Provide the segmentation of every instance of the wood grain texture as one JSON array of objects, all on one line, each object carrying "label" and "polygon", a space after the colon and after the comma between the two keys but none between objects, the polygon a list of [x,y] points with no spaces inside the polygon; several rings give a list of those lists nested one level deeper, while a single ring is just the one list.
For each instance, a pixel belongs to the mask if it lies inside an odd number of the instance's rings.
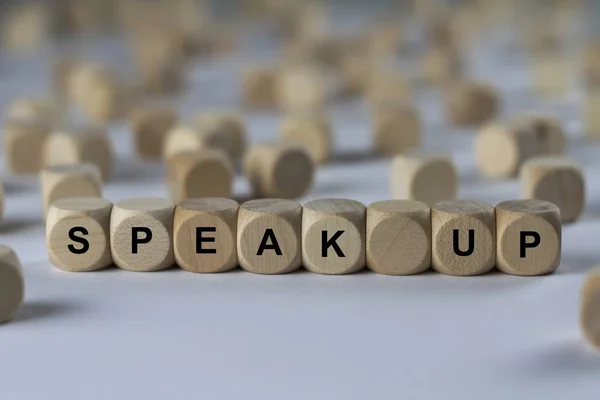
[{"label": "wood grain texture", "polygon": [[455,166],[451,159],[445,155],[416,151],[411,151],[395,157],[392,163],[390,185],[393,198],[403,200],[410,200],[421,201],[431,206],[441,201],[454,199],[458,189],[458,174]]},{"label": "wood grain texture", "polygon": [[57,165],[47,167],[42,170],[40,174],[40,178],[43,210],[45,219],[51,205],[58,200],[74,197],[102,197],[102,181],[100,177],[100,172],[94,164],[81,164]]},{"label": "wood grain texture", "polygon": [[421,140],[421,121],[418,111],[414,106],[402,103],[383,103],[374,108],[373,115],[373,147],[376,153],[383,155],[395,155],[403,153],[408,150],[419,147]]},{"label": "wood grain texture", "polygon": [[494,267],[496,256],[496,232],[494,207],[489,204],[481,202],[458,200],[438,202],[431,210],[432,230],[432,266],[438,272],[450,275],[465,276],[480,275],[488,272]]},{"label": "wood grain texture", "polygon": [[23,302],[25,291],[25,284],[20,261],[16,253],[9,247],[4,245],[0,245],[0,323],[10,321],[15,315]]},{"label": "wood grain texture", "polygon": [[[532,276],[548,274],[554,272],[560,264],[562,234],[560,210],[556,205],[545,201],[528,199],[530,200],[517,200],[502,202],[496,206],[497,242],[497,268],[505,273],[524,276]],[[535,247],[526,247],[535,244],[535,238],[523,233],[533,232],[539,235],[539,244]]]},{"label": "wood grain texture", "polygon": [[521,192],[521,198],[544,200],[555,204],[559,207],[563,224],[576,221],[584,210],[585,194],[585,182],[582,167],[579,162],[565,157],[551,156],[540,156],[532,158],[522,165],[520,174]]},{"label": "wood grain texture", "polygon": [[461,126],[479,126],[493,119],[499,113],[501,106],[501,101],[499,95],[494,88],[487,84],[476,82],[462,82],[451,85],[446,95],[446,109],[449,122],[454,125]]},{"label": "wood grain texture", "polygon": [[366,242],[366,206],[356,201],[344,199],[322,199],[309,202],[304,205],[302,221],[302,253],[303,267],[315,273],[335,275],[354,273],[364,268],[366,264],[365,246]]},{"label": "wood grain texture", "polygon": [[308,113],[296,113],[285,116],[281,123],[279,136],[283,140],[303,145],[309,151],[316,163],[321,164],[330,159],[333,151],[333,137],[331,129],[331,124],[328,118],[322,114]]},{"label": "wood grain texture", "polygon": [[102,180],[106,181],[109,179],[113,169],[113,149],[105,130],[98,126],[88,126],[66,130],[56,130],[52,132],[46,141],[43,152],[43,161],[45,166],[87,163],[93,164],[97,166],[100,172]]},{"label": "wood grain texture", "polygon": [[272,198],[293,199],[301,197],[309,190],[313,183],[315,172],[315,163],[308,150],[302,146],[294,143],[278,142],[252,144],[247,153],[244,162],[244,173],[249,181],[254,195],[263,198]]},{"label": "wood grain texture", "polygon": [[[114,204],[111,216],[110,227],[111,253],[115,265],[123,269],[138,272],[148,272],[166,269],[174,266],[173,237],[173,226],[174,206],[170,201],[160,198],[136,198],[118,202]],[[144,243],[151,236],[150,242]]]},{"label": "wood grain texture", "polygon": [[247,137],[246,128],[242,116],[234,112],[214,111],[205,111],[196,115],[195,120],[195,126],[208,137],[215,136],[223,136],[223,142],[226,146],[225,150],[232,161],[236,163],[241,160],[246,150],[247,144]]},{"label": "wood grain texture", "polygon": [[176,112],[173,108],[166,106],[142,106],[133,110],[130,115],[130,123],[133,134],[133,141],[136,154],[142,159],[149,160],[156,160],[162,158],[165,139],[172,128],[176,125],[178,117]]},{"label": "wood grain texture", "polygon": [[233,200],[222,198],[200,198],[183,201],[175,208],[173,240],[175,260],[181,268],[191,272],[202,273],[216,273],[228,271],[237,267],[238,263],[237,244],[237,224],[239,204]]},{"label": "wood grain texture", "polygon": [[234,177],[234,167],[223,151],[211,149],[202,149],[204,150],[181,152],[167,160],[167,185],[172,199],[175,203],[185,200],[204,197],[230,197],[232,192]]},{"label": "wood grain texture", "polygon": [[420,202],[405,200],[388,200],[373,203],[367,207],[366,228],[366,261],[368,268],[377,273],[388,275],[408,275],[422,273],[431,267],[431,210],[427,204]]},{"label": "wood grain texture", "polygon": [[[110,220],[112,208],[112,203],[102,198],[75,197],[57,201],[53,203],[48,212],[46,224],[46,242],[49,254],[50,262],[56,267],[63,270],[73,272],[87,272],[99,270],[109,267],[113,263],[110,248]],[[87,243],[82,243],[80,238],[84,238]],[[76,242],[71,236],[78,238]]]},{"label": "wood grain texture", "polygon": [[586,277],[581,290],[580,297],[580,302],[579,319],[582,332],[589,343],[600,350],[600,267],[597,266],[590,271]]},{"label": "wood grain texture", "polygon": [[7,169],[11,172],[17,174],[34,174],[39,172],[43,165],[43,155],[45,143],[50,133],[50,126],[46,123],[38,119],[31,118],[8,119],[4,125],[4,138],[5,160]]},{"label": "wood grain texture", "polygon": [[245,108],[251,110],[272,110],[278,108],[278,97],[277,90],[279,73],[278,68],[265,66],[266,67],[255,67],[246,69],[243,74],[242,91],[242,102]]},{"label": "wood grain texture", "polygon": [[241,205],[238,220],[238,236],[237,241],[238,255],[240,266],[247,271],[259,274],[283,274],[296,270],[301,267],[302,261],[302,206],[296,201],[275,199],[261,199],[247,202]]},{"label": "wood grain texture", "polygon": [[218,131],[202,129],[195,127],[184,126],[180,125],[171,129],[167,135],[164,142],[163,155],[164,159],[168,160],[173,157],[182,152],[198,151],[212,149],[223,150],[227,155],[231,147],[231,138],[226,135],[222,135]]}]

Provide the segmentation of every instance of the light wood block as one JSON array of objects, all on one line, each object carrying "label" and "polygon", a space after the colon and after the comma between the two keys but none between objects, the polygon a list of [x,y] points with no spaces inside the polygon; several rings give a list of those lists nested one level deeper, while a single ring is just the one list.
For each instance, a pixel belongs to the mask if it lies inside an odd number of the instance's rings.
[{"label": "light wood block", "polygon": [[49,254],[50,262],[56,267],[63,270],[73,272],[89,272],[104,269],[112,265],[109,234],[110,228],[110,219],[112,208],[112,203],[102,198],[76,197],[56,201],[50,207],[47,215],[46,228],[46,242]]},{"label": "light wood block", "polygon": [[175,127],[178,117],[176,111],[170,107],[150,106],[136,108],[131,114],[130,121],[133,133],[133,140],[136,153],[140,158],[148,160],[156,160],[162,158],[164,145],[165,140],[171,129]]},{"label": "light wood block", "polygon": [[175,210],[173,240],[175,259],[178,265],[185,270],[198,273],[215,273],[228,271],[237,267],[238,263],[237,247],[236,243],[237,237],[237,224],[239,204],[233,200],[222,198],[200,198],[184,201],[178,204]]},{"label": "light wood block", "polygon": [[405,76],[401,75],[396,71],[390,71],[386,69],[376,69],[371,71],[367,84],[367,97],[370,107],[376,107],[385,103],[398,103],[410,101],[412,95],[410,86]]},{"label": "light wood block", "polygon": [[457,194],[458,186],[458,174],[452,160],[446,156],[432,153],[413,151],[395,157],[392,164],[390,185],[393,199],[421,201],[431,206],[443,200],[453,200]]},{"label": "light wood block", "polygon": [[361,54],[356,54],[353,52],[342,56],[340,64],[340,94],[345,97],[357,97],[365,94],[369,85],[370,73],[370,62]]},{"label": "light wood block", "polygon": [[47,5],[42,2],[27,2],[21,3],[4,4],[2,18],[0,25],[0,32],[1,44],[5,51],[18,54],[24,54],[30,52],[39,48],[45,44],[50,36],[51,20],[51,16]]},{"label": "light wood block", "polygon": [[0,323],[8,322],[13,319],[23,302],[25,293],[25,284],[20,261],[16,253],[9,247],[4,245],[0,245]]},{"label": "light wood block", "polygon": [[366,264],[365,238],[366,234],[366,209],[364,205],[356,201],[343,199],[322,199],[309,202],[304,205],[302,221],[302,258],[304,267],[315,273],[335,275],[354,273],[364,268]]},{"label": "light wood block", "polygon": [[80,128],[76,128],[69,130],[55,130],[50,134],[45,143],[43,154],[43,162],[45,166],[86,163],[90,163],[96,165],[100,172],[102,180],[105,181],[109,179],[112,172],[113,164],[113,150],[109,139],[104,129],[94,126],[88,126]]},{"label": "light wood block", "polygon": [[240,266],[247,271],[259,274],[283,274],[299,269],[302,263],[302,242],[301,238],[302,220],[302,205],[290,200],[265,199],[263,200],[252,200],[241,205],[238,220],[238,228],[237,247]]},{"label": "light wood block", "polygon": [[594,42],[587,46],[584,50],[582,58],[582,74],[587,88],[595,91],[600,85],[600,42]]},{"label": "light wood block", "polygon": [[463,74],[463,64],[462,57],[458,51],[453,48],[438,46],[433,46],[426,50],[423,57],[421,71],[422,74],[421,79],[426,83],[430,85],[442,85],[444,86],[461,78]]},{"label": "light wood block", "polygon": [[242,159],[247,147],[247,135],[245,126],[241,116],[232,112],[215,112],[211,111],[199,113],[196,117],[196,128],[208,137],[217,137],[222,136],[224,149],[228,154],[230,159],[237,163]]},{"label": "light wood block", "polygon": [[279,72],[277,68],[263,67],[255,67],[244,71],[242,86],[242,102],[245,108],[252,110],[272,110],[278,108],[278,92]]},{"label": "light wood block", "polygon": [[297,143],[303,145],[311,154],[314,159],[319,165],[329,160],[333,152],[333,138],[330,121],[326,116],[318,114],[308,113],[296,113],[285,116],[280,127],[280,138],[283,140]]},{"label": "light wood block", "polygon": [[[587,135],[590,139],[596,140],[600,139],[600,90],[595,89],[586,94],[585,102],[583,108],[583,112],[584,128]],[[599,78],[599,86],[600,84],[600,76]],[[599,73],[600,75],[600,68]]]},{"label": "light wood block", "polygon": [[4,123],[4,144],[7,169],[11,172],[17,174],[34,174],[39,172],[43,165],[43,155],[45,143],[50,133],[50,128],[48,124],[36,119],[10,119]]},{"label": "light wood block", "polygon": [[200,129],[196,127],[176,126],[169,131],[164,141],[163,156],[166,161],[181,152],[198,151],[212,149],[218,149],[228,154],[232,147],[231,140],[231,136],[225,135],[218,130]]},{"label": "light wood block", "polygon": [[484,127],[478,134],[475,140],[475,157],[479,169],[486,177],[493,178],[506,178],[516,176],[521,166],[527,159],[540,154],[540,142],[538,138],[532,130],[523,130],[517,129],[510,124],[499,124],[495,123]]},{"label": "light wood block", "polygon": [[600,267],[595,267],[586,277],[580,295],[580,306],[579,317],[581,330],[589,343],[600,350]]},{"label": "light wood block", "polygon": [[422,273],[431,267],[431,211],[427,204],[420,202],[404,200],[389,200],[374,203],[368,206],[366,221],[366,264],[374,272],[387,275],[408,275]]},{"label": "light wood block", "polygon": [[34,120],[52,127],[56,127],[62,123],[62,110],[53,102],[31,98],[19,98],[12,102],[5,113],[6,120]]},{"label": "light wood block", "polygon": [[584,210],[585,192],[585,182],[581,165],[576,161],[564,157],[552,156],[541,156],[532,158],[523,164],[520,174],[521,192],[522,198],[543,200],[553,203],[559,207],[563,224],[576,221]]},{"label": "light wood block", "polygon": [[446,106],[448,119],[451,124],[459,126],[479,126],[493,119],[500,112],[501,102],[499,96],[495,89],[486,84],[478,82],[461,82],[451,86],[446,95]]},{"label": "light wood block", "polygon": [[402,153],[410,149],[418,147],[421,141],[421,123],[419,114],[417,109],[413,106],[401,103],[385,103],[375,107],[373,115],[373,146],[375,151],[381,155],[394,155]]},{"label": "light wood block", "polygon": [[263,198],[273,198],[292,199],[301,197],[309,190],[313,183],[315,172],[315,163],[309,152],[305,147],[292,143],[272,142],[256,144],[250,147],[244,161],[244,172],[250,183],[254,195]]},{"label": "light wood block", "polygon": [[47,167],[42,170],[40,175],[43,209],[45,219],[51,205],[55,202],[62,199],[76,197],[102,197],[102,182],[98,168],[91,164],[72,164],[70,165],[56,165]]},{"label": "light wood block", "polygon": [[560,155],[564,154],[566,145],[566,133],[562,123],[557,119],[551,116],[543,115],[525,115],[515,118],[511,123],[514,129],[521,131],[528,132],[536,137],[538,144],[538,153],[545,155]]},{"label": "light wood block", "polygon": [[496,206],[497,242],[497,258],[496,262],[497,268],[503,272],[514,275],[529,276],[542,275],[551,273],[558,268],[561,257],[561,222],[560,209],[555,205],[546,201],[529,199],[509,201],[501,203]]},{"label": "light wood block", "polygon": [[176,203],[185,200],[203,197],[230,197],[233,189],[234,171],[233,166],[226,155],[221,150],[206,149],[198,151],[191,151],[179,153],[167,160],[167,184],[172,200]]},{"label": "light wood block", "polygon": [[568,56],[560,52],[546,54],[536,55],[532,61],[532,78],[535,89],[540,96],[545,97],[561,97],[567,94],[570,88],[570,83],[569,78],[574,75],[570,65],[571,61]]},{"label": "light wood block", "polygon": [[297,66],[293,67],[289,67],[281,71],[277,84],[277,95],[280,108],[288,112],[318,112],[322,110],[326,107],[328,100],[328,95],[327,80],[323,73],[317,67],[307,66]]},{"label": "light wood block", "polygon": [[496,227],[494,207],[484,202],[454,200],[437,203],[431,210],[432,228],[432,265],[435,270],[444,274],[460,276],[468,276],[484,274],[490,271],[494,266],[496,258]]},{"label": "light wood block", "polygon": [[170,201],[160,198],[136,198],[118,202],[113,205],[110,223],[110,243],[112,257],[115,265],[123,269],[138,272],[149,272],[167,269],[173,266],[175,261],[173,247],[173,226],[174,206]]}]

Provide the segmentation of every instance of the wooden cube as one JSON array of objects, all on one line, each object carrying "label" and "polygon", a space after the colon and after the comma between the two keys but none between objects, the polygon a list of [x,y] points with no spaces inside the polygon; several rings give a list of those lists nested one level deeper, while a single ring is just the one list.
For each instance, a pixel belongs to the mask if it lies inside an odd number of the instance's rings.
[{"label": "wooden cube", "polygon": [[0,36],[2,46],[6,51],[18,54],[24,54],[39,48],[46,43],[51,34],[50,30],[51,26],[51,15],[47,6],[42,2],[27,2],[21,3],[5,4],[3,8]]},{"label": "wooden cube", "polygon": [[13,319],[15,315],[23,303],[25,290],[25,284],[20,261],[15,252],[9,247],[4,245],[0,245],[0,323],[7,322]]},{"label": "wooden cube", "polygon": [[533,135],[537,140],[538,153],[544,155],[560,155],[564,154],[566,145],[566,134],[563,124],[557,119],[551,116],[545,115],[523,115],[515,118],[510,122],[515,130],[526,132]]},{"label": "wooden cube", "polygon": [[65,271],[78,272],[87,272],[99,270],[109,267],[112,263],[109,234],[112,203],[102,198],[76,197],[56,201],[50,207],[47,215],[46,230],[46,240],[50,261],[54,266]]},{"label": "wooden cube", "polygon": [[67,198],[78,197],[102,197],[102,183],[99,170],[95,165],[89,164],[71,164],[69,165],[56,165],[47,167],[42,170],[40,175],[43,209],[45,219],[51,205],[58,200]]},{"label": "wooden cube", "polygon": [[562,52],[551,53],[536,55],[532,61],[533,66],[532,71],[532,76],[534,87],[539,95],[545,97],[556,97],[563,96],[568,92],[570,84],[569,78],[574,75],[571,69],[571,60]]},{"label": "wooden cube", "polygon": [[36,119],[9,119],[4,126],[4,140],[6,163],[7,169],[11,172],[17,174],[34,174],[39,172],[43,165],[43,155],[45,143],[50,133],[50,128],[48,124]]},{"label": "wooden cube", "polygon": [[242,92],[242,101],[245,108],[252,110],[272,110],[278,108],[278,86],[279,72],[277,68],[263,67],[261,68],[258,67],[245,70],[243,77]]},{"label": "wooden cube", "polygon": [[576,221],[583,211],[585,198],[585,182],[581,165],[576,161],[564,157],[550,156],[540,156],[532,158],[523,164],[520,175],[522,198],[543,200],[553,203],[559,207],[563,224]]},{"label": "wooden cube", "polygon": [[45,166],[87,163],[97,165],[103,181],[108,180],[111,174],[113,166],[113,149],[108,137],[104,129],[94,126],[85,126],[87,127],[75,128],[68,130],[56,130],[52,132],[46,141],[43,153],[43,161]]},{"label": "wooden cube", "polygon": [[237,224],[239,204],[233,200],[221,198],[198,198],[184,201],[178,204],[175,210],[174,221],[173,241],[175,260],[180,267],[188,271],[199,273],[215,273],[228,271],[237,267],[238,263],[237,247],[236,243],[237,237]]},{"label": "wooden cube", "polygon": [[302,243],[301,239],[302,219],[302,205],[290,200],[266,199],[262,200],[252,200],[241,205],[239,212],[237,246],[240,266],[247,271],[259,274],[283,274],[299,269],[302,263]]},{"label": "wooden cube", "polygon": [[203,197],[230,197],[233,190],[234,172],[233,166],[226,155],[221,150],[205,149],[206,150],[181,152],[167,160],[167,184],[172,200],[176,203],[185,200]]},{"label": "wooden cube", "polygon": [[50,127],[57,127],[62,121],[62,109],[53,102],[37,99],[24,97],[26,98],[19,98],[12,102],[5,114],[5,118],[10,121],[11,120],[34,120],[44,124]]},{"label": "wooden cube", "polygon": [[375,108],[373,114],[373,146],[375,151],[381,155],[394,155],[402,153],[408,150],[419,146],[421,141],[421,123],[419,114],[417,109],[413,106],[401,103],[384,103]]},{"label": "wooden cube", "polygon": [[260,197],[290,199],[298,198],[304,195],[312,185],[315,172],[315,162],[306,147],[292,143],[272,142],[255,144],[249,148],[244,163],[244,172],[250,183],[254,195]]},{"label": "wooden cube", "polygon": [[[595,89],[595,90],[587,92],[586,95],[583,111],[584,127],[586,133],[588,137],[595,140],[600,139],[600,90]],[[600,83],[600,76],[599,78],[599,85]]]},{"label": "wooden cube", "polygon": [[169,107],[151,106],[146,106],[135,109],[132,113],[130,121],[133,133],[135,151],[140,158],[150,160],[156,160],[162,158],[165,139],[176,123],[178,118],[176,111]]},{"label": "wooden cube", "polygon": [[449,157],[442,155],[417,151],[412,151],[395,157],[392,164],[390,185],[393,199],[421,201],[431,206],[441,201],[454,199],[458,189],[458,176],[455,165]]},{"label": "wooden cube", "polygon": [[588,45],[584,50],[582,61],[582,65],[584,81],[588,89],[596,90],[600,85],[600,42],[595,42]]},{"label": "wooden cube", "polygon": [[370,72],[367,84],[367,96],[370,106],[375,107],[385,103],[401,103],[409,101],[412,96],[410,87],[406,77],[395,71],[377,69]]},{"label": "wooden cube", "polygon": [[232,148],[231,136],[224,134],[220,130],[200,129],[196,127],[176,126],[169,131],[164,141],[163,156],[166,161],[181,152],[198,151],[212,149],[223,150],[227,155]]},{"label": "wooden cube", "polygon": [[600,349],[600,267],[595,267],[586,277],[580,295],[580,307],[579,316],[581,329],[584,335],[591,345]]},{"label": "wooden cube", "polygon": [[368,206],[366,221],[366,261],[368,268],[377,273],[388,275],[408,275],[422,273],[431,267],[431,214],[429,206],[425,203],[405,200],[389,200],[374,203]]},{"label": "wooden cube", "polygon": [[311,154],[314,160],[320,164],[326,162],[331,156],[333,152],[333,137],[330,122],[327,117],[320,114],[306,113],[296,113],[285,116],[280,127],[280,138],[286,141],[297,143],[303,145]]},{"label": "wooden cube", "polygon": [[462,77],[464,70],[462,56],[459,51],[452,47],[442,46],[432,46],[424,54],[421,71],[422,71],[421,79],[426,83],[432,85],[444,85],[454,82]]},{"label": "wooden cube", "polygon": [[234,113],[222,112],[211,112],[200,112],[196,117],[196,128],[206,136],[215,138],[222,137],[223,144],[223,148],[228,154],[230,159],[236,163],[241,160],[246,150],[247,142],[245,125],[240,115]]},{"label": "wooden cube", "polygon": [[322,199],[309,202],[304,205],[302,221],[302,258],[304,267],[313,272],[323,274],[338,275],[356,272],[364,268],[366,263],[365,247],[366,225],[366,209],[364,205],[356,201],[343,199]]},{"label": "wooden cube", "polygon": [[478,82],[460,82],[450,87],[446,96],[446,106],[448,118],[451,124],[459,126],[479,126],[493,119],[499,113],[501,104],[499,96],[495,89],[488,85]]},{"label": "wooden cube", "polygon": [[172,267],[175,263],[173,248],[173,226],[174,206],[170,201],[160,198],[134,198],[115,203],[112,210],[110,224],[110,242],[112,258],[116,266],[128,270],[138,272],[148,272],[162,270]]},{"label": "wooden cube", "polygon": [[455,200],[437,203],[431,210],[432,228],[432,265],[435,270],[444,274],[460,276],[468,276],[484,274],[490,271],[494,266],[496,258],[496,227],[494,207],[483,202]]},{"label": "wooden cube", "polygon": [[317,67],[307,66],[294,66],[281,71],[277,84],[277,90],[278,102],[281,109],[290,112],[317,112],[324,109],[328,101],[328,95],[327,80],[323,73]]},{"label": "wooden cube", "polygon": [[503,272],[514,275],[529,276],[542,275],[551,273],[557,269],[560,263],[561,255],[561,224],[560,209],[554,204],[541,200],[528,199],[502,202],[496,206],[497,244],[497,258],[496,262],[497,268]]}]

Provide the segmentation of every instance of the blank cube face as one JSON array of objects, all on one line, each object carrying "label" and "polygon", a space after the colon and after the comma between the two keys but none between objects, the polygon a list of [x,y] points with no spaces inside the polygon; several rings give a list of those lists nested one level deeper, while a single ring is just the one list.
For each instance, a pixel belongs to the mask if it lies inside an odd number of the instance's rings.
[{"label": "blank cube face", "polygon": [[580,326],[585,336],[593,346],[600,349],[600,268],[598,266],[590,272],[586,278],[581,292],[580,307]]},{"label": "blank cube face", "polygon": [[449,91],[447,101],[447,111],[450,122],[456,125],[480,125],[494,118],[499,111],[500,105],[499,97],[493,88],[481,83],[468,82],[458,84]]},{"label": "blank cube face", "polygon": [[585,194],[585,184],[581,166],[576,162],[567,158],[546,156],[533,158],[524,164],[521,170],[521,192],[523,198],[543,200],[556,204],[560,210],[563,224],[573,222],[583,213]]},{"label": "blank cube face", "polygon": [[20,307],[24,298],[25,286],[22,271],[21,264],[15,252],[7,246],[0,245],[0,323],[6,322],[12,319]]},{"label": "blank cube face", "polygon": [[267,199],[263,200],[254,200],[241,205],[238,222],[238,256],[241,267],[250,272],[262,274],[281,274],[290,272],[299,268],[302,262],[301,228],[302,220],[302,206],[294,201],[286,200]]},{"label": "blank cube face", "polygon": [[18,120],[9,120],[5,126],[5,147],[7,168],[12,172],[18,174],[34,174],[39,172],[42,167],[44,144],[48,136],[50,127],[46,124],[37,120],[25,119]]},{"label": "blank cube face", "polygon": [[561,225],[560,211],[556,205],[540,200],[516,200],[501,203],[496,206],[497,230],[497,266],[501,271],[509,274],[527,276],[543,275],[553,272],[559,266],[561,251]]},{"label": "blank cube face", "polygon": [[545,56],[536,57],[534,61],[533,76],[535,87],[540,95],[545,96],[559,96],[564,94],[568,91],[569,83],[568,77],[572,75],[571,67],[569,64],[570,60],[566,59],[561,56]]},{"label": "blank cube face", "polygon": [[237,227],[238,203],[230,199],[214,198],[205,198],[183,201],[176,207],[174,221],[174,251],[177,264],[186,271],[201,273],[211,273],[224,272],[236,268],[238,263],[236,239],[237,241]]},{"label": "blank cube face", "polygon": [[99,171],[94,165],[88,164],[74,164],[72,165],[57,165],[44,168],[41,174],[42,197],[44,213],[45,217],[50,207],[54,202],[59,200],[74,197],[102,197],[102,184]]},{"label": "blank cube face", "polygon": [[196,125],[198,129],[209,137],[213,137],[216,141],[218,136],[222,137],[221,143],[217,143],[222,149],[226,151],[230,159],[236,162],[241,159],[246,149],[246,129],[243,121],[241,117],[234,113],[202,112],[196,118]]},{"label": "blank cube face", "polygon": [[395,157],[392,166],[391,181],[390,183],[392,194],[395,199],[421,201],[431,206],[441,201],[454,199],[458,189],[458,175],[451,159],[447,157],[418,152],[411,152]]},{"label": "blank cube face", "polygon": [[308,112],[321,110],[325,107],[327,100],[327,91],[325,78],[321,72],[316,68],[302,67],[296,67],[282,72],[278,80],[278,99],[282,109],[293,112]]},{"label": "blank cube face", "polygon": [[366,209],[364,205],[355,201],[340,199],[324,199],[310,202],[304,205],[302,225],[302,256],[304,268],[316,273],[336,275],[352,273],[365,267],[365,251]]},{"label": "blank cube face", "polygon": [[163,153],[164,140],[169,132],[174,126],[177,120],[177,115],[171,108],[158,108],[152,107],[150,108],[144,108],[134,111],[131,122],[134,136],[134,141],[136,152],[140,158],[152,160],[161,158]]},{"label": "blank cube face", "polygon": [[329,122],[324,116],[306,115],[299,115],[297,114],[288,116],[283,120],[280,131],[280,137],[285,140],[303,145],[311,154],[314,159],[317,163],[322,163],[330,158],[333,149],[333,138]]},{"label": "blank cube face", "polygon": [[405,78],[397,74],[384,71],[376,71],[370,75],[368,82],[368,89],[367,87],[369,101],[371,105],[376,107],[382,104],[393,102],[403,102],[408,100],[411,96],[410,88]]},{"label": "blank cube face", "polygon": [[257,69],[246,71],[243,78],[243,82],[242,93],[244,106],[250,109],[272,109],[277,108],[277,86],[278,74],[275,69]]},{"label": "blank cube face", "polygon": [[141,272],[157,271],[171,267],[174,263],[174,258],[172,240],[174,207],[171,202],[165,199],[153,198],[128,199],[117,203],[113,206],[110,225],[111,252],[115,265],[126,270]]},{"label": "blank cube face", "polygon": [[432,207],[432,265],[435,270],[441,273],[460,276],[479,275],[490,271],[494,266],[496,255],[496,249],[495,236],[496,232],[494,208],[487,203],[455,200],[441,202]]},{"label": "blank cube face", "polygon": [[430,268],[431,260],[431,219],[429,206],[421,202],[398,200],[376,202],[367,208],[366,257],[367,266],[374,272],[389,275],[407,275],[420,273]]},{"label": "blank cube face", "polygon": [[99,198],[70,198],[57,201],[49,209],[46,226],[46,238],[50,259],[53,265],[62,270],[74,272],[86,272],[99,270],[109,267],[112,263],[109,234],[112,205],[109,201]]},{"label": "blank cube face", "polygon": [[420,146],[421,126],[419,117],[417,111],[411,107],[404,106],[382,105],[375,112],[374,120],[373,139],[373,145],[376,152],[383,155],[393,155],[402,153],[408,150]]},{"label": "blank cube face", "polygon": [[518,118],[513,122],[513,126],[516,130],[528,132],[534,136],[537,142],[538,148],[538,152],[543,155],[563,155],[566,145],[566,134],[561,122],[554,117],[548,116],[527,115]]}]

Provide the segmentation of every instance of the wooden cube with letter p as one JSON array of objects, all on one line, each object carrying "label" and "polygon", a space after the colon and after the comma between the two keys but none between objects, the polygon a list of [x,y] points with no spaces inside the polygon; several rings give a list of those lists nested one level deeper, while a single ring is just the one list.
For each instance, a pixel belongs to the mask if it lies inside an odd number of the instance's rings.
[{"label": "wooden cube with letter p", "polygon": [[170,201],[160,198],[136,198],[122,201],[114,204],[111,215],[110,228],[110,234],[111,252],[115,265],[126,270],[141,272],[157,271],[171,267],[175,264],[172,241],[174,206]]},{"label": "wooden cube with letter p", "polygon": [[366,207],[357,201],[342,199],[323,199],[310,202],[304,205],[302,224],[302,237],[303,241],[302,252],[303,265],[309,270],[316,273],[336,275],[354,273],[365,267],[366,261],[365,241],[366,231]]},{"label": "wooden cube with letter p", "polygon": [[516,275],[529,276],[543,275],[551,273],[558,268],[561,256],[561,217],[559,207],[549,202],[540,200],[515,200],[501,203],[496,206],[497,236],[497,268],[505,273]]}]

